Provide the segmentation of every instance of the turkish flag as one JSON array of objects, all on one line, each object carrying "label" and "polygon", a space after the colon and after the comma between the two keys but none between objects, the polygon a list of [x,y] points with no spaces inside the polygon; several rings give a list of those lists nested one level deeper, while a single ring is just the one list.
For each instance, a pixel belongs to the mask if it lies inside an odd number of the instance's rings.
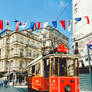
[{"label": "turkish flag", "polygon": [[0,20],[0,29],[3,30],[3,20]]},{"label": "turkish flag", "polygon": [[19,30],[18,26],[19,28],[19,25],[22,25],[21,22],[17,22],[16,29],[17,32]]},{"label": "turkish flag", "polygon": [[64,29],[65,31],[65,20],[61,20],[60,22],[62,26]]},{"label": "turkish flag", "polygon": [[83,17],[87,19],[87,24],[90,24],[89,17],[87,16]]},{"label": "turkish flag", "polygon": [[41,25],[41,23],[39,22],[37,22],[37,28],[39,29]]}]

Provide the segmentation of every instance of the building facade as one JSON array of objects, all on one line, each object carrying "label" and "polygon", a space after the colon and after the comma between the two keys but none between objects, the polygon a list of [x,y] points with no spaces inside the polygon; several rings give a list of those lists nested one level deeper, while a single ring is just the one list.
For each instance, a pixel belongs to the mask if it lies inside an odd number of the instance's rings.
[{"label": "building facade", "polygon": [[10,72],[14,71],[21,72],[25,72],[26,70],[26,68],[27,64],[36,58],[40,55],[41,55],[41,39],[37,38],[37,36],[36,35],[31,33],[30,30],[20,31],[22,32],[16,31],[4,30],[6,31],[1,32],[0,35],[0,72]]},{"label": "building facade", "polygon": [[[92,18],[92,6],[91,8],[92,4],[92,1],[88,2],[87,0],[73,0],[72,4],[73,6],[73,11],[72,9],[73,13],[73,52],[76,54],[78,54],[80,63],[79,64],[80,67],[87,66],[89,65],[88,60],[87,45],[88,43],[92,41],[92,20],[91,22]],[[75,18],[82,18],[82,20],[78,22],[75,21]],[[88,16],[89,20],[89,24],[87,24],[87,19],[83,17]],[[92,51],[90,49],[90,58],[92,58]],[[91,60],[91,66],[92,64],[92,59]],[[92,44],[91,42],[90,44]]]},{"label": "building facade", "polygon": [[45,55],[53,53],[53,50],[61,44],[64,44],[66,48],[69,48],[69,44],[68,37],[63,34],[58,31],[60,30],[57,30],[50,26],[48,26],[44,29],[41,29],[40,32],[36,33],[39,37],[40,38],[42,39],[42,49],[44,53],[43,54]]}]

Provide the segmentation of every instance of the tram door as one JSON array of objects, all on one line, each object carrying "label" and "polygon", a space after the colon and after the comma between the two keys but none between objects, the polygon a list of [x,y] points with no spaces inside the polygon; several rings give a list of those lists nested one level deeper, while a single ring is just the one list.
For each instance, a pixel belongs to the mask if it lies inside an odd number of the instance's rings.
[{"label": "tram door", "polygon": [[62,59],[58,57],[54,57],[50,59],[50,92],[60,92],[60,76],[66,76],[67,72],[66,63],[66,59],[62,58],[64,59]]}]

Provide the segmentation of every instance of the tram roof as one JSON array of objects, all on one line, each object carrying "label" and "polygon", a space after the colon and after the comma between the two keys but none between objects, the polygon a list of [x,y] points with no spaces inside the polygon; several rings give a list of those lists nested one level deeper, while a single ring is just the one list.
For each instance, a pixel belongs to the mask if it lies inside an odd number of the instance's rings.
[{"label": "tram roof", "polygon": [[41,55],[37,58],[28,64],[27,67],[35,63],[41,59],[43,59],[51,57],[57,57],[66,58],[70,58],[75,59],[73,58],[78,58],[78,56],[69,54],[48,54],[50,55],[43,56]]},{"label": "tram roof", "polygon": [[68,58],[73,58],[71,59],[75,58],[78,58],[78,56],[77,56],[73,54],[74,55],[68,54],[50,54],[45,56],[44,55],[43,59],[51,57],[59,57],[63,58],[67,57]]},{"label": "tram roof", "polygon": [[34,63],[42,58],[42,55],[40,55],[40,56],[28,64],[27,67]]}]

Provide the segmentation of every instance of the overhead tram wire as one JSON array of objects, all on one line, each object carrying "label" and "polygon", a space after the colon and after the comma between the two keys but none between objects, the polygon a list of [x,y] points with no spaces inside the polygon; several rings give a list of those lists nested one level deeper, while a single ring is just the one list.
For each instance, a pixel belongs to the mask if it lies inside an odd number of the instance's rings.
[{"label": "overhead tram wire", "polygon": [[56,19],[57,21],[62,14],[63,16],[63,14],[68,7],[71,3],[72,0],[70,0],[66,6],[64,8]]},{"label": "overhead tram wire", "polygon": [[[56,19],[57,21],[62,14],[63,14],[70,4],[71,4],[72,0],[69,0],[68,3],[64,8]],[[39,28],[42,29],[44,28]],[[35,31],[36,31],[36,30],[35,29]]]}]

